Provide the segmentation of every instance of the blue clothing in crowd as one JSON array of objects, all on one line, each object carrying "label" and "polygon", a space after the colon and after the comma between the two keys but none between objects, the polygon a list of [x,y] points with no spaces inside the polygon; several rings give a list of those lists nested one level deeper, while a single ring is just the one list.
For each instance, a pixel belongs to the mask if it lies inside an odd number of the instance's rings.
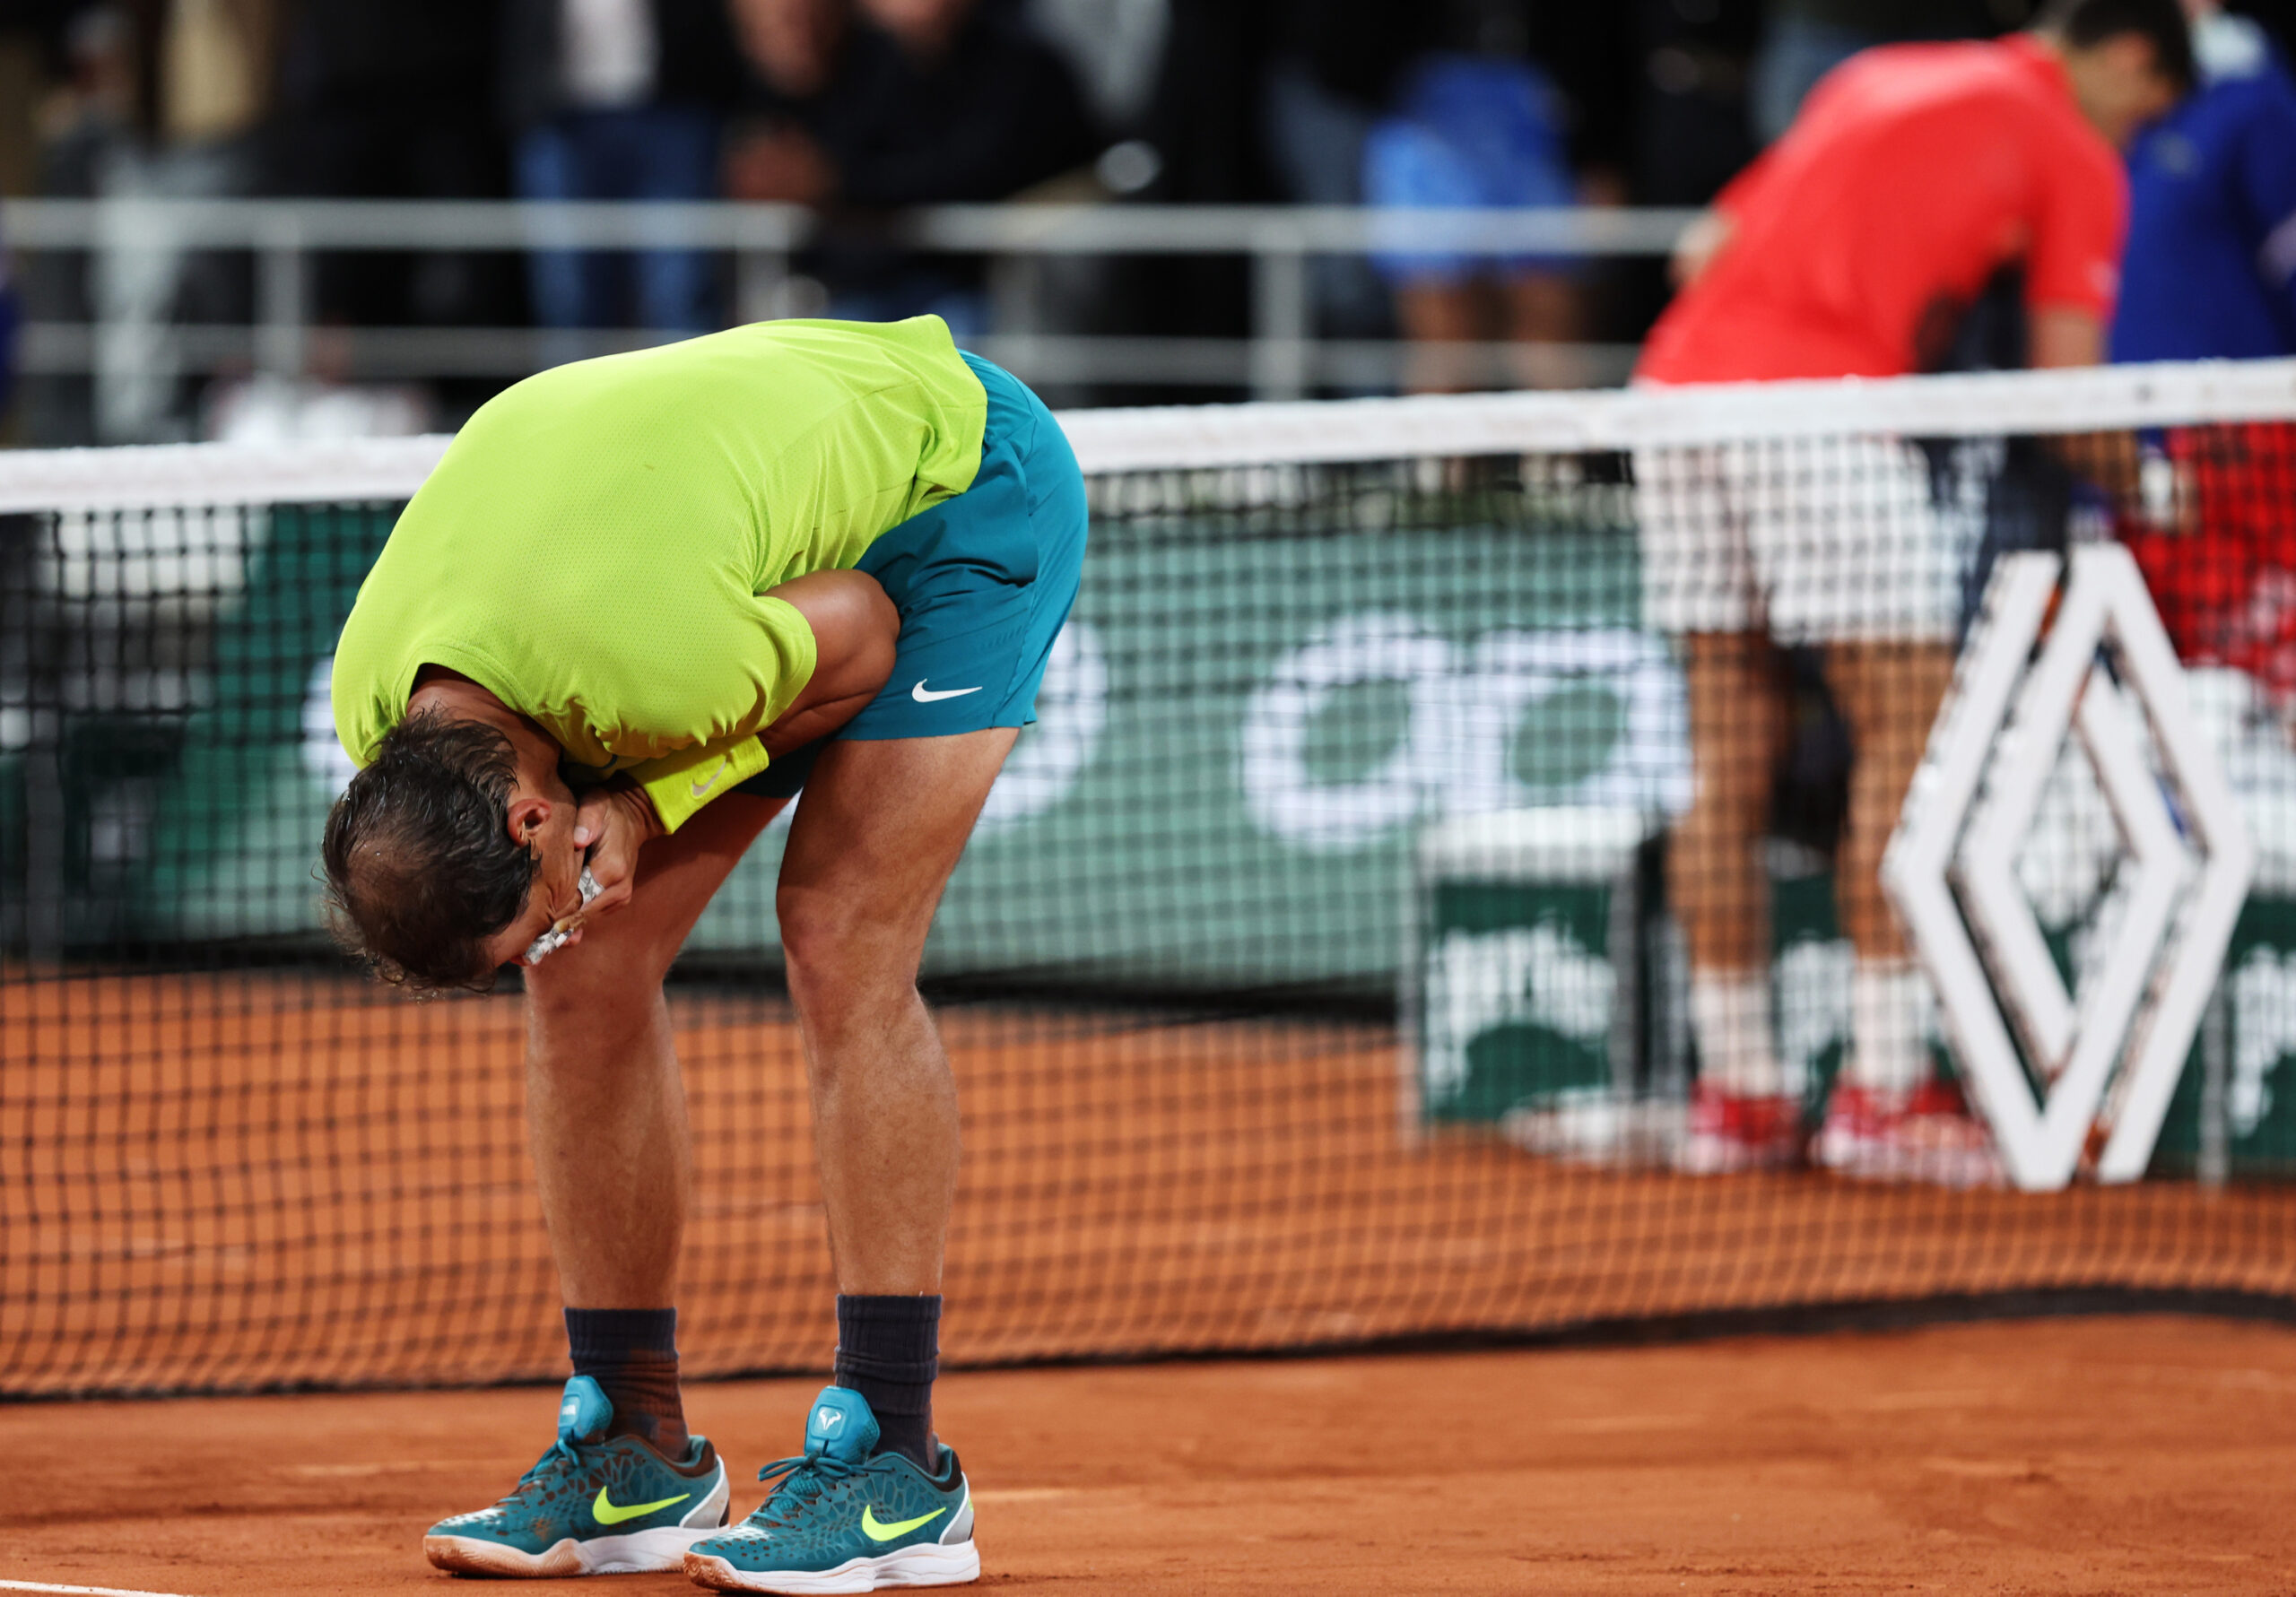
[{"label": "blue clothing in crowd", "polygon": [[2139,139],[2130,152],[2132,216],[2110,355],[2116,361],[2285,356],[2296,352],[2296,80],[2260,28],[2242,18],[2217,15],[2196,30],[2204,85]]},{"label": "blue clothing in crowd", "polygon": [[4,412],[14,390],[16,345],[21,317],[20,303],[4,257],[0,257],[0,412]]},{"label": "blue clothing in crowd", "polygon": [[[1364,148],[1364,199],[1374,208],[1499,208],[1570,205],[1575,195],[1553,85],[1526,61],[1437,53],[1422,59],[1407,74],[1393,114],[1374,124]],[[1494,261],[1457,252],[1382,250],[1373,259],[1389,281],[1455,282],[1493,265],[1512,272],[1561,266],[1530,256],[1508,256]]]}]

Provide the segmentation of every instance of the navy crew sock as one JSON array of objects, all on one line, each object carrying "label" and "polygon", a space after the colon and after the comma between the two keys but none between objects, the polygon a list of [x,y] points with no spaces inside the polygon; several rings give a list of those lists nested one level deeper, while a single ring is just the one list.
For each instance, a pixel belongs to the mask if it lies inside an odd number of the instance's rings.
[{"label": "navy crew sock", "polygon": [[568,1309],[564,1311],[574,1373],[596,1379],[613,1406],[614,1416],[607,1435],[636,1435],[673,1462],[683,1459],[690,1438],[683,1412],[675,1343],[676,1309]]},{"label": "navy crew sock", "polygon": [[861,1393],[875,1416],[881,1430],[880,1451],[898,1451],[930,1474],[937,1468],[938,1459],[931,1456],[931,1396],[937,1368],[937,1331],[943,1300],[939,1295],[839,1295],[837,1300],[839,1341],[835,1359],[835,1384]]}]

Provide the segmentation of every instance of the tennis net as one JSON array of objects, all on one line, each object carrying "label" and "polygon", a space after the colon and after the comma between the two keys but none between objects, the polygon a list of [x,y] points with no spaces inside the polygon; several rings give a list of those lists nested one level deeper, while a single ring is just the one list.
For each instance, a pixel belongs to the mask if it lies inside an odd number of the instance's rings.
[{"label": "tennis net", "polygon": [[[1700,390],[1452,397],[1069,415],[1095,515],[1083,595],[936,924],[924,972],[959,1079],[968,1146],[946,1281],[952,1364],[1344,1347],[1840,1307],[2060,1298],[2296,1305],[2296,362]],[[196,446],[0,458],[0,1394],[535,1380],[563,1373],[556,1289],[524,1150],[517,992],[413,1003],[364,984],[326,940],[312,871],[322,819],[349,774],[326,713],[329,657],[361,579],[443,438],[269,450]],[[682,1293],[684,1367],[698,1375],[823,1367],[835,1336],[801,1049],[780,977],[771,888],[787,821],[777,821],[698,927],[670,986],[700,1164]]]}]

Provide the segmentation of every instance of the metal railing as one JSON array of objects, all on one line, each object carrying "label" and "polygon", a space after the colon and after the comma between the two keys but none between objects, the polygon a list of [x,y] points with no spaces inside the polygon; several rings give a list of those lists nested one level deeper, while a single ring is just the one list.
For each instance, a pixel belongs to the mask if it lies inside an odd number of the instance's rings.
[{"label": "metal railing", "polygon": [[[700,249],[731,256],[736,320],[786,314],[793,256],[824,236],[861,236],[914,253],[989,256],[995,326],[980,351],[1037,382],[1237,385],[1263,398],[1295,398],[1319,385],[1388,387],[1401,380],[1409,350],[1387,340],[1318,340],[1310,261],[1318,256],[1431,249],[1573,261],[1666,255],[1695,213],[1677,210],[1378,211],[1321,207],[1064,204],[937,206],[865,219],[828,217],[798,206],[728,203],[544,203],[501,201],[187,200],[12,200],[0,204],[0,236],[14,252],[243,251],[254,258],[254,314],[250,325],[170,325],[161,330],[174,361],[191,369],[249,369],[293,378],[309,369],[312,334],[311,259],[317,252]],[[1250,334],[1243,340],[1097,336],[1047,330],[1032,322],[1034,273],[1055,256],[1246,256],[1252,282]],[[359,374],[372,377],[517,376],[569,357],[660,342],[677,334],[498,328],[363,328],[351,332]],[[35,322],[27,328],[22,364],[30,373],[100,373],[111,327],[95,323]],[[1519,346],[1446,346],[1462,386],[1513,386],[1524,379]],[[1619,380],[1631,346],[1551,345],[1586,380]]]}]

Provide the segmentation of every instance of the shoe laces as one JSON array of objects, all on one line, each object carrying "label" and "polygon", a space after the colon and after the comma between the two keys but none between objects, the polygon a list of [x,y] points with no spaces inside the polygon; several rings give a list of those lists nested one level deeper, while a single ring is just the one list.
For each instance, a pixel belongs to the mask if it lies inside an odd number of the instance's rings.
[{"label": "shoe laces", "polygon": [[859,1473],[864,1466],[822,1455],[800,1455],[778,1460],[761,1470],[757,1478],[761,1483],[787,1477],[752,1516],[752,1523],[796,1529],[796,1512],[832,1487]]},{"label": "shoe laces", "polygon": [[520,1478],[514,1490],[500,1501],[506,1505],[515,1503],[531,1489],[543,1484],[554,1475],[572,1473],[584,1468],[578,1444],[561,1435]]}]

